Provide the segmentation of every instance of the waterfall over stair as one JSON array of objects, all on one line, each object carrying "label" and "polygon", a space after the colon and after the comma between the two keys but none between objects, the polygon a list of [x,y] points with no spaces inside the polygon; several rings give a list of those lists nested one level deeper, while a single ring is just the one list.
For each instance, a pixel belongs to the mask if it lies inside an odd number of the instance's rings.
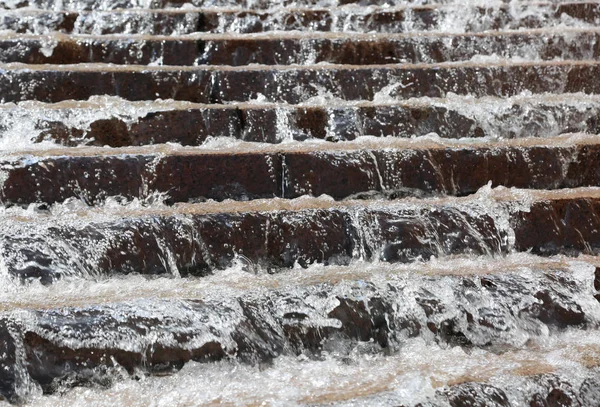
[{"label": "waterfall over stair", "polygon": [[65,0],[0,0],[0,405],[59,406],[335,405],[340,406],[600,406],[600,1],[592,0]]}]

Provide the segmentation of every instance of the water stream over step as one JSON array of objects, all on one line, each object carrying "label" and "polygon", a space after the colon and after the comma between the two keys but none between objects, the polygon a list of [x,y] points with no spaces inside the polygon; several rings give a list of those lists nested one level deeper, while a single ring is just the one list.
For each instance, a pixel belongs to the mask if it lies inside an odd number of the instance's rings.
[{"label": "water stream over step", "polygon": [[0,406],[192,406],[203,405],[471,407],[600,406],[600,83],[600,3],[595,0],[484,1],[426,0],[0,0]]},{"label": "water stream over step", "polygon": [[[176,375],[180,387],[190,380],[202,380],[193,388],[202,389],[201,398],[194,389],[177,402],[214,402],[219,396],[226,401],[241,397],[243,404],[271,397],[291,397],[290,402],[307,403],[339,402],[355,398],[384,402],[442,400],[455,390],[443,386],[485,381],[513,400],[543,392],[544,381],[566,380],[561,387],[578,399],[596,400],[598,394],[581,383],[595,380],[599,358],[596,329],[600,319],[600,306],[595,298],[598,284],[597,258],[572,259],[561,257],[542,259],[524,253],[502,259],[466,258],[398,266],[358,263],[342,268],[315,266],[306,270],[270,275],[258,270],[249,272],[241,265],[199,280],[147,280],[137,276],[93,282],[65,280],[48,289],[37,286],[15,288],[6,294],[2,307],[3,341],[7,331],[15,340],[16,360],[27,357],[25,376],[18,376],[16,391],[40,392],[38,385],[28,390],[28,374],[48,390],[61,392],[82,379],[105,386],[115,380],[124,382],[112,390],[79,390],[66,397],[65,404],[79,397],[99,398],[107,392],[119,391],[119,398],[127,398],[156,380],[146,376],[149,371],[166,373],[190,358],[204,361],[229,355],[231,360],[205,366],[192,364]],[[168,397],[154,392],[175,391],[172,379],[143,397]],[[202,383],[217,379],[220,384],[208,391]],[[248,360],[263,360],[255,367],[247,366]],[[352,391],[351,375],[359,376]],[[266,381],[270,383],[262,390],[254,389]],[[132,383],[129,374],[142,381]],[[169,348],[170,359],[162,359]],[[47,381],[57,375],[61,381]],[[41,402],[60,402],[52,398]],[[478,397],[490,397],[488,391]],[[283,384],[293,376],[293,383]]]}]

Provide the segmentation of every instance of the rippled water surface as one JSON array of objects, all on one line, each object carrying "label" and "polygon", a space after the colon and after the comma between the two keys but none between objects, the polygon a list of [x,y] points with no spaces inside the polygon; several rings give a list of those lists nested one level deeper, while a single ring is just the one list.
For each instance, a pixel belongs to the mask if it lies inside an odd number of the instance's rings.
[{"label": "rippled water surface", "polygon": [[[504,392],[495,405],[527,406],[532,398],[558,388],[575,405],[600,405],[600,260],[597,248],[587,245],[584,250],[564,250],[568,255],[538,256],[529,251],[518,253],[512,214],[531,212],[534,202],[580,198],[587,203],[600,196],[598,186],[542,191],[486,185],[468,197],[392,190],[402,174],[393,174],[395,162],[419,150],[462,151],[484,147],[513,157],[519,154],[533,167],[526,148],[564,147],[566,152],[552,170],[565,173],[580,157],[574,146],[598,144],[600,96],[587,93],[523,93],[508,97],[446,94],[442,97],[398,98],[397,90],[414,84],[394,79],[370,100],[345,101],[323,88],[302,96],[299,104],[279,103],[263,95],[241,102],[207,105],[171,100],[129,101],[115,96],[94,96],[87,100],[52,103],[33,101],[0,104],[0,188],[4,187],[11,170],[55,165],[49,158],[116,156],[123,160],[150,155],[148,170],[151,175],[164,157],[209,154],[262,154],[272,170],[272,154],[360,151],[356,163],[376,166],[366,174],[376,188],[336,200],[329,195],[309,196],[311,185],[302,187],[300,198],[179,202],[170,206],[169,193],[152,191],[146,179],[136,200],[109,196],[92,204],[85,191],[61,203],[0,206],[0,340],[7,346],[0,359],[11,380],[0,374],[0,390],[13,384],[23,406],[54,406],[339,405],[458,406],[470,391],[482,406],[492,398],[489,385]],[[20,17],[22,32],[2,31],[0,39],[26,35],[45,40],[41,53],[49,57],[66,34],[51,32],[61,17],[51,13],[42,20],[38,9],[81,11],[70,30],[78,39],[130,37],[142,44],[155,27],[154,17],[145,8],[166,5],[171,13],[186,16],[161,35],[204,41],[209,38],[334,38],[314,25],[294,27],[286,13],[290,10],[330,12],[332,32],[375,40],[404,33],[419,37],[473,32],[563,34],[567,48],[577,33],[598,30],[598,21],[554,13],[563,1],[375,1],[351,6],[335,0],[263,1],[196,0],[186,5],[148,0],[86,0],[51,2],[44,0],[0,0],[0,28],[11,28]],[[334,242],[322,241],[323,265],[300,257],[279,267],[240,251],[217,264],[209,258],[216,243],[199,235],[198,226],[203,219],[217,220],[231,230],[241,226],[225,214],[258,214],[266,226],[255,225],[256,251],[269,247],[271,221],[291,238],[302,237],[302,226],[315,219],[314,236],[327,233],[317,214],[341,212],[354,240],[347,256],[324,256]],[[115,147],[95,143],[93,129],[114,119],[125,132],[160,113],[184,110],[205,112],[212,109],[240,113],[259,109],[274,111],[269,123],[245,124],[245,135],[274,127],[276,137],[268,143],[245,140],[230,127],[188,146],[173,142]],[[436,65],[435,69],[485,65],[501,67],[542,62],[542,51],[525,45],[507,59],[493,53]],[[209,271],[195,275],[177,264],[179,247],[165,240],[165,228],[176,228],[174,241],[203,257]],[[95,64],[53,67],[71,71],[120,70],[152,71],[193,70],[199,67],[162,67],[162,57],[156,55],[150,67]],[[115,260],[157,247],[160,263],[149,275]],[[300,109],[314,109],[326,116],[320,138],[307,135],[297,117]],[[375,125],[401,112],[416,123],[429,113],[433,124],[384,130]],[[407,254],[400,264],[388,256],[407,236],[432,250]],[[400,24],[371,29],[373,13],[405,12]],[[198,33],[198,11],[222,13],[212,33]],[[331,69],[330,63],[317,64],[307,41],[304,62],[289,69]],[[110,353],[88,370],[73,353],[82,352],[92,361],[96,350]],[[51,69],[45,65],[2,64],[0,72]],[[435,23],[423,23],[418,10],[423,5],[440,11]],[[54,278],[28,278],[23,270],[52,270]],[[583,204],[559,219],[591,216]],[[380,165],[371,152],[378,149],[396,154]],[[399,239],[389,242],[375,235],[384,226]],[[79,376],[55,373],[71,364],[81,370]],[[576,56],[590,59],[593,43]],[[259,22],[268,33],[248,33]],[[246,8],[267,12],[267,17],[252,16]],[[155,355],[164,354],[177,360],[171,365]],[[463,133],[455,132],[455,123],[468,123]],[[372,211],[393,216],[373,220]],[[552,62],[569,64],[558,56]],[[119,34],[106,33],[119,26]]]}]

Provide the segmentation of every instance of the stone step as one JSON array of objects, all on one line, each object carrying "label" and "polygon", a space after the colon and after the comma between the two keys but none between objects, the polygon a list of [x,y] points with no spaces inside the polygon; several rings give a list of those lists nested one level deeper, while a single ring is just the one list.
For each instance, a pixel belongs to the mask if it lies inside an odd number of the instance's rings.
[{"label": "stone step", "polygon": [[55,208],[49,213],[33,214],[20,209],[3,220],[2,252],[4,268],[10,277],[24,282],[38,280],[45,284],[70,276],[87,278],[135,273],[203,276],[241,261],[249,271],[264,270],[275,272],[296,265],[306,267],[312,264],[345,264],[357,260],[394,263],[465,254],[495,256],[511,252],[531,252],[543,255],[564,254],[600,254],[600,195],[596,187],[551,192],[501,189],[464,198],[382,201],[347,201],[335,203],[329,199],[303,198],[296,200],[272,200],[178,205],[172,208],[137,209],[138,205],[68,211]]},{"label": "stone step", "polygon": [[29,64],[67,64],[90,63],[184,65],[225,65],[238,66],[252,64],[274,65],[311,64],[326,62],[335,64],[370,65],[397,63],[434,63],[467,60],[489,56],[493,59],[514,58],[533,60],[579,59],[590,60],[600,58],[600,31],[595,29],[556,29],[542,30],[453,34],[410,34],[406,35],[340,34],[309,35],[301,33],[253,36],[239,35],[214,35],[174,37],[166,36],[107,36],[23,35],[13,34],[0,37],[0,63],[19,62]]},{"label": "stone step", "polygon": [[[139,0],[114,0],[109,2],[101,0],[66,0],[58,3],[52,0],[0,0],[0,8],[10,10],[22,8],[61,11],[77,11],[133,9],[194,8],[229,8],[242,10],[246,9],[269,10],[274,8],[291,7],[347,7],[370,6],[399,7],[411,5],[428,5],[451,4],[456,3],[456,0],[278,0],[275,5],[271,0]],[[572,3],[572,0],[554,0],[546,3]],[[472,4],[488,5],[485,1],[472,1]]]},{"label": "stone step", "polygon": [[349,65],[271,66],[254,66],[234,67],[222,66],[188,67],[119,66],[107,64],[50,65],[0,64],[3,74],[0,78],[0,90],[1,102],[15,102],[33,99],[44,102],[56,102],[66,100],[84,100],[96,95],[118,96],[130,100],[174,99],[200,103],[223,103],[256,99],[294,104],[308,101],[313,97],[326,96],[348,100],[372,100],[376,97],[387,96],[399,98],[422,97],[442,97],[450,92],[462,95],[481,96],[513,96],[524,92],[541,93],[566,93],[571,92],[600,93],[600,82],[587,80],[600,75],[600,61],[586,61],[509,62],[503,61],[485,63],[463,62],[454,63],[356,66]]},{"label": "stone step", "polygon": [[[110,383],[117,371],[131,375],[147,373],[163,374],[175,371],[191,360],[203,362],[229,358],[252,364],[271,361],[275,358],[303,354],[310,358],[318,358],[321,351],[334,350],[341,356],[347,355],[360,343],[372,353],[401,352],[412,338],[419,338],[430,345],[479,347],[478,352],[499,362],[504,358],[519,366],[521,362],[543,361],[543,353],[560,350],[547,342],[536,350],[528,349],[527,343],[546,340],[544,333],[549,329],[558,330],[571,326],[584,330],[594,328],[600,308],[596,299],[600,273],[594,263],[570,260],[532,261],[521,263],[508,259],[489,262],[451,262],[437,266],[417,265],[414,269],[385,267],[383,272],[375,266],[359,265],[306,273],[305,282],[240,272],[235,275],[237,282],[226,280],[203,286],[193,278],[184,282],[124,280],[117,286],[104,283],[97,284],[108,296],[100,297],[97,285],[83,286],[76,297],[72,291],[56,305],[51,301],[38,309],[35,304],[44,303],[44,298],[33,298],[33,304],[27,304],[28,297],[22,295],[16,309],[5,303],[0,320],[0,338],[4,351],[0,364],[1,392],[5,398],[16,402],[26,386],[39,386],[47,394],[71,385]],[[600,362],[600,348],[594,343],[568,354],[570,362],[593,368]],[[125,291],[134,296],[118,301],[114,297],[125,296]],[[540,372],[531,367],[525,376]],[[545,363],[546,374],[553,372]]]},{"label": "stone step", "polygon": [[[324,357],[320,360],[301,357],[283,357],[271,365],[255,366],[226,361],[211,364],[189,363],[177,374],[167,377],[146,377],[142,380],[123,380],[116,386],[118,390],[105,389],[99,386],[78,388],[32,398],[30,404],[39,407],[54,407],[62,403],[70,405],[84,404],[101,405],[106,402],[107,392],[111,395],[110,403],[132,407],[146,407],[158,399],[164,400],[176,394],[179,401],[194,405],[211,404],[244,404],[261,403],[264,399],[277,400],[284,399],[286,403],[335,406],[356,405],[384,405],[442,407],[484,406],[495,407],[526,406],[553,406],[556,400],[564,402],[558,406],[597,406],[600,402],[597,390],[599,379],[594,363],[574,362],[566,352],[571,351],[579,356],[581,350],[594,359],[594,346],[578,346],[575,340],[560,342],[562,348],[546,345],[539,351],[527,349],[498,355],[490,352],[465,352],[456,347],[444,348],[409,344],[404,350],[391,356],[387,356],[359,353],[350,357]],[[577,368],[577,373],[573,374],[559,365],[560,361]],[[561,355],[549,361],[549,355]],[[298,380],[287,380],[291,375]],[[245,391],[248,386],[253,392]]]},{"label": "stone step", "polygon": [[[66,0],[59,2],[51,0],[0,0],[0,8],[9,10],[20,9],[33,9],[63,11],[118,10],[125,9],[202,8],[225,8],[243,10],[251,9],[266,10],[289,7],[304,7],[327,8],[338,7],[357,8],[361,6],[403,7],[414,5],[419,6],[429,5],[434,6],[464,4],[456,0],[278,0],[275,5],[271,0],[140,0],[112,0],[108,2],[103,0]],[[557,5],[578,3],[571,0],[553,0],[547,1],[511,0],[511,6],[517,8],[540,4],[546,5],[550,4]],[[470,0],[469,5],[484,7],[489,6],[489,2],[482,0]],[[593,1],[583,1],[580,3],[593,3]]]},{"label": "stone step", "polygon": [[[88,397],[116,381],[141,383],[153,390],[133,392],[123,404],[226,404],[234,393],[185,401],[189,388],[211,394],[222,382],[240,389],[232,404],[283,403],[274,386],[258,385],[262,377],[286,381],[288,404],[417,405],[421,407],[599,405],[600,387],[600,142],[599,133],[600,1],[503,2],[427,0],[298,0],[233,2],[229,0],[0,0],[0,27],[0,58],[0,395],[16,405],[36,399],[67,406],[70,386],[87,386]],[[165,389],[154,377],[184,368],[177,399],[155,397]],[[338,372],[355,369],[350,380],[334,380],[316,366],[325,361]],[[394,398],[391,381],[424,396],[420,399]],[[293,387],[318,382],[318,389],[300,394]],[[102,398],[119,405],[107,391]]]},{"label": "stone step", "polygon": [[189,146],[201,145],[216,139],[271,143],[317,139],[332,141],[347,141],[366,136],[407,138],[436,134],[442,138],[498,138],[551,137],[570,132],[600,134],[600,96],[577,94],[519,96],[507,98],[486,97],[478,99],[467,96],[451,96],[444,99],[423,98],[406,101],[368,102],[329,102],[325,100],[315,104],[300,106],[258,103],[248,104],[208,105],[169,101],[153,102],[130,102],[116,98],[95,98],[87,102],[69,101],[52,104],[29,102],[0,105],[0,145],[5,149],[13,149],[16,145],[34,147],[34,143],[50,141],[69,146],[89,145],[118,147],[157,144],[171,142]]},{"label": "stone step", "polygon": [[595,2],[574,3],[535,3],[515,9],[510,7],[478,7],[459,5],[414,6],[391,8],[387,7],[353,8],[287,8],[264,11],[249,9],[210,9],[132,10],[61,12],[36,10],[0,11],[0,29],[25,33],[42,34],[54,31],[82,34],[119,34],[182,35],[200,32],[221,33],[257,33],[269,31],[298,31],[371,32],[390,33],[424,31],[443,31],[460,32],[533,28],[556,26],[576,26],[597,24],[600,19],[600,4]]},{"label": "stone step", "polygon": [[72,197],[94,205],[116,195],[126,199],[142,199],[162,193],[167,202],[195,202],[208,199],[221,200],[227,199],[242,200],[279,197],[294,198],[307,194],[315,196],[326,194],[337,200],[352,197],[388,196],[469,195],[490,182],[495,186],[543,189],[553,189],[600,185],[600,138],[590,135],[565,135],[549,139],[517,139],[476,144],[459,141],[448,144],[433,140],[412,140],[393,139],[336,143],[294,143],[257,147],[245,144],[232,149],[203,149],[166,146],[115,149],[105,148],[88,148],[23,151],[4,156],[0,161],[0,199],[6,205],[26,205],[34,203],[60,203]]},{"label": "stone step", "polygon": [[[597,405],[600,401],[597,389],[600,382],[596,369],[582,366],[576,382],[573,375],[562,371],[558,368],[556,372],[549,373],[545,371],[548,367],[541,356],[539,361],[534,359],[520,360],[516,362],[523,370],[520,375],[512,372],[496,375],[491,377],[483,373],[480,381],[474,380],[467,372],[457,383],[453,382],[435,390],[435,396],[421,397],[426,400],[424,404],[418,403],[415,407],[436,407],[491,406],[495,407],[528,406],[586,406]],[[377,394],[376,390],[369,392],[368,385],[376,386],[374,382],[369,382],[364,388],[363,392],[356,398],[352,398],[352,403],[376,404],[380,402],[384,403],[394,396],[389,394]],[[343,403],[347,401],[343,395],[331,390],[322,397],[328,401],[332,399]],[[502,362],[496,359],[493,364]],[[393,387],[393,383],[389,383],[388,387]],[[586,354],[592,354],[587,349]]]}]

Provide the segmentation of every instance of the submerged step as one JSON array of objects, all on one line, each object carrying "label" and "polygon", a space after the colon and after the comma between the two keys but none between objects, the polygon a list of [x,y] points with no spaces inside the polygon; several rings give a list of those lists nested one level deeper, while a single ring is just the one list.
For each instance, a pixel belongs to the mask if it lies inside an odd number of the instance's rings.
[{"label": "submerged step", "polygon": [[305,34],[272,34],[265,36],[226,35],[222,36],[173,37],[121,36],[73,36],[69,37],[61,35],[43,36],[9,35],[0,38],[0,63],[20,62],[30,64],[66,64],[89,63],[186,65],[227,65],[238,66],[252,64],[275,65],[329,63],[337,64],[368,65],[396,63],[436,63],[488,57],[497,58],[511,58],[551,60],[556,59],[577,59],[592,60],[600,57],[600,32],[596,30],[563,30],[548,30],[453,34],[376,35],[342,34],[311,35]]},{"label": "submerged step", "polygon": [[498,196],[485,194],[467,198],[387,201],[351,201],[335,203],[328,199],[272,200],[245,202],[210,203],[179,206],[160,210],[146,209],[131,212],[121,206],[100,211],[61,211],[59,216],[17,211],[14,216],[7,216],[4,222],[2,245],[3,264],[9,275],[24,280],[39,280],[48,283],[65,276],[90,277],[123,273],[202,275],[228,267],[234,262],[242,261],[251,269],[278,270],[296,265],[305,267],[313,263],[346,264],[354,259],[405,262],[461,254],[497,255],[515,251],[529,251],[545,255],[559,254],[598,253],[600,246],[600,201],[597,189],[528,193],[522,190]]},{"label": "submerged step", "polygon": [[600,185],[600,143],[595,135],[566,135],[549,139],[518,139],[477,144],[466,142],[442,143],[431,140],[413,141],[387,139],[370,143],[361,141],[332,144],[318,143],[294,143],[272,146],[214,150],[164,146],[115,149],[97,148],[20,152],[4,156],[0,161],[1,180],[0,199],[5,205],[62,202],[71,197],[93,204],[117,196],[127,199],[142,198],[163,193],[167,202],[195,202],[208,199],[221,200],[227,199],[242,200],[279,197],[294,198],[307,194],[314,196],[325,194],[337,199],[376,194],[383,196],[469,195],[490,182],[494,186],[541,189],[553,189]]},{"label": "submerged step", "polygon": [[38,142],[50,141],[69,146],[83,146],[87,145],[116,147],[150,145],[171,142],[189,146],[198,146],[215,139],[270,143],[323,139],[329,141],[353,140],[364,136],[410,138],[434,134],[446,139],[469,138],[498,138],[551,137],[566,133],[577,132],[600,134],[600,96],[580,94],[569,94],[521,96],[505,98],[488,97],[476,98],[452,95],[444,99],[422,98],[404,101],[388,98],[383,102],[347,102],[323,100],[302,106],[256,103],[252,104],[206,105],[172,101],[130,102],[117,98],[96,98],[85,102],[69,101],[53,104],[24,102],[16,106],[12,104],[0,105],[0,144],[4,150],[31,148]]},{"label": "submerged step", "polygon": [[[393,7],[411,5],[424,5],[455,4],[457,0],[278,0],[275,5],[271,0],[149,0],[121,0],[107,2],[103,0],[66,0],[59,3],[52,0],[0,0],[0,7],[9,10],[24,8],[61,11],[106,10],[131,9],[196,8],[230,8],[242,10],[251,9],[266,10],[283,7],[311,7],[376,6]],[[556,4],[563,3],[572,3],[572,0],[554,0],[550,2]],[[472,3],[485,6],[487,2],[481,1]],[[541,1],[545,4],[549,3]]]},{"label": "submerged step", "polygon": [[351,66],[345,65],[211,67],[179,67],[121,66],[97,64],[65,65],[30,65],[12,64],[0,65],[4,72],[0,79],[1,102],[15,102],[33,99],[44,102],[56,102],[66,100],[84,100],[96,95],[118,96],[130,100],[174,99],[202,103],[221,103],[259,99],[272,102],[299,103],[318,96],[327,95],[345,100],[371,100],[382,92],[391,97],[406,98],[426,96],[431,97],[442,97],[450,92],[462,95],[483,96],[511,96],[526,92],[541,93],[545,92],[564,93],[573,92],[600,93],[600,82],[587,80],[600,74],[600,61],[522,62],[501,61],[490,63],[474,63],[470,62],[439,64]]},{"label": "submerged step", "polygon": [[[486,361],[460,352],[433,351],[425,347],[414,346],[410,351],[420,353],[418,361],[407,351],[396,357],[377,357],[362,355],[349,360],[330,358],[320,361],[303,361],[299,358],[285,357],[271,368],[261,369],[223,362],[215,364],[215,369],[207,369],[205,364],[190,363],[181,373],[171,377],[121,382],[116,390],[80,388],[65,393],[34,398],[28,406],[53,407],[58,403],[95,403],[102,405],[108,392],[113,403],[126,404],[130,407],[144,407],[159,399],[164,400],[175,396],[189,404],[212,403],[252,404],[267,401],[276,403],[282,400],[300,405],[307,404],[319,406],[378,405],[445,407],[457,407],[477,405],[500,407],[535,405],[549,405],[557,399],[572,402],[576,406],[596,406],[600,401],[596,389],[599,380],[595,369],[581,366],[576,376],[560,369],[557,363],[552,364],[555,373],[548,373],[549,366],[542,355],[517,362],[513,360],[486,354]],[[440,388],[442,381],[424,379],[421,375],[432,371],[419,363],[424,360],[422,355],[428,355],[427,362],[436,367],[441,359],[456,368],[456,360],[469,361],[468,366],[483,372],[491,363],[515,366],[515,372],[505,370],[493,377],[483,374],[480,383],[470,379],[470,371],[460,369],[464,374],[456,384],[451,378],[448,385]],[[418,364],[420,371],[412,370],[406,365],[408,361]],[[228,385],[232,382],[244,384],[253,390],[250,394],[242,386]],[[561,352],[560,361],[568,364],[573,361]],[[288,382],[288,375],[302,379]],[[569,349],[578,350],[575,345],[568,343]],[[447,375],[452,378],[459,376],[455,373]],[[551,347],[544,349],[556,353]],[[487,383],[491,379],[495,385]]]},{"label": "submerged step", "polygon": [[[311,357],[326,351],[348,356],[356,348],[372,353],[396,353],[417,337],[431,345],[444,344],[469,348],[477,346],[490,356],[516,353],[515,362],[519,364],[518,348],[527,351],[527,344],[554,331],[571,326],[593,329],[600,314],[600,304],[595,300],[598,269],[592,264],[579,261],[554,261],[525,264],[511,263],[516,269],[507,271],[506,262],[498,261],[483,272],[473,265],[454,273],[451,262],[445,275],[421,273],[427,265],[419,265],[414,272],[397,271],[390,267],[383,273],[373,266],[367,279],[355,279],[352,270],[339,269],[342,275],[317,272],[320,283],[298,284],[238,272],[234,277],[240,282],[258,280],[276,285],[268,289],[230,289],[217,283],[198,297],[181,298],[179,292],[162,289],[163,298],[144,298],[146,287],[154,287],[157,283],[124,280],[112,288],[117,293],[133,284],[139,287],[135,298],[120,302],[71,306],[65,303],[59,308],[25,308],[22,300],[17,309],[5,309],[0,318],[0,337],[6,351],[1,361],[2,395],[12,400],[27,396],[27,387],[40,387],[47,394],[71,385],[110,382],[116,374],[167,373],[181,368],[188,361],[206,361],[228,358],[250,363],[270,361],[278,357],[302,354]],[[590,368],[596,367],[600,349],[596,346],[585,352],[571,355],[574,361]],[[81,291],[79,301],[85,302],[86,289],[96,298],[92,285]],[[199,285],[195,280],[189,280],[190,285]],[[332,284],[330,277],[339,279]],[[357,271],[365,265],[356,265]]]},{"label": "submerged step", "polygon": [[220,33],[254,33],[271,31],[366,32],[392,33],[422,31],[439,31],[460,32],[534,28],[554,26],[593,26],[600,18],[600,6],[597,2],[574,3],[534,3],[529,6],[525,3],[518,7],[481,7],[457,4],[429,6],[346,8],[281,8],[265,11],[250,9],[210,9],[191,10],[186,8],[165,10],[132,10],[59,12],[34,10],[0,11],[0,29],[24,33],[43,34],[54,31],[79,34],[116,34],[185,35],[199,32]]}]

